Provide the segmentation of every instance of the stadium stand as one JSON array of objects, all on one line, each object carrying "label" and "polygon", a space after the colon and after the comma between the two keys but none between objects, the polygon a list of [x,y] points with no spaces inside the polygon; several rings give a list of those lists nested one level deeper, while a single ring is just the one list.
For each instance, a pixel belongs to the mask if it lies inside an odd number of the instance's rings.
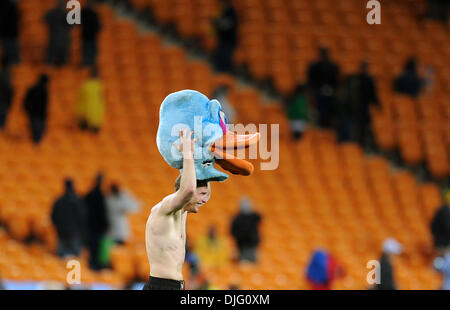
[{"label": "stadium stand", "polygon": [[[357,0],[341,1],[273,0],[269,1],[243,0],[233,2],[239,16],[239,43],[235,56],[236,64],[245,66],[255,80],[271,80],[276,90],[284,96],[292,92],[296,84],[305,82],[309,63],[316,59],[318,47],[327,46],[330,50],[332,59],[339,64],[343,74],[355,73],[362,59],[369,60],[371,73],[375,76],[380,94],[382,106],[380,111],[372,109],[373,129],[378,147],[387,151],[398,149],[406,164],[415,165],[425,162],[429,172],[437,180],[442,180],[450,176],[450,87],[449,64],[450,36],[448,30],[439,22],[427,20],[418,22],[414,7],[420,6],[407,0],[382,3],[382,25],[367,25],[365,18],[367,13],[366,2]],[[218,14],[218,6],[214,1],[192,0],[170,0],[166,1],[144,0],[131,0],[132,5],[140,9],[151,9],[156,20],[163,25],[173,25],[181,36],[198,38],[202,46],[210,52],[214,47],[215,43],[210,20]],[[417,100],[409,100],[393,93],[392,82],[407,58],[412,55],[418,56],[418,61],[436,68],[435,86],[432,93]]]}]

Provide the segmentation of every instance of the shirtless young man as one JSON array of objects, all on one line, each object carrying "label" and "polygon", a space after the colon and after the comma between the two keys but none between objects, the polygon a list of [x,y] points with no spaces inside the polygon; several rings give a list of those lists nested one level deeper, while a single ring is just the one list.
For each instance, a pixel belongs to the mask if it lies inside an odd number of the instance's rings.
[{"label": "shirtless young man", "polygon": [[167,196],[152,209],[146,225],[146,248],[150,266],[150,275],[148,283],[144,286],[143,290],[179,290],[184,289],[184,284],[182,270],[185,257],[186,229],[185,231],[187,213],[197,213],[200,207],[208,201],[210,197],[210,187],[208,182],[196,180],[196,175],[193,156],[195,139],[191,139],[192,132],[186,129],[182,132],[180,129],[180,145],[173,144],[183,154],[183,172],[177,179],[175,183],[175,192]]}]

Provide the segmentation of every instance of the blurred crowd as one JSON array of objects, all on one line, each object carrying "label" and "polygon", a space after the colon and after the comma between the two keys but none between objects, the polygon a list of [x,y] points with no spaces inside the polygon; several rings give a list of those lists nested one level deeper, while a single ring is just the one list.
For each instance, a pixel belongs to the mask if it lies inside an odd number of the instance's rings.
[{"label": "blurred crowd", "polygon": [[[375,78],[371,75],[369,63],[365,59],[361,62],[359,71],[345,76],[341,75],[339,65],[333,61],[329,51],[325,46],[319,49],[318,59],[310,64],[308,68],[307,82],[296,86],[295,90],[284,100],[286,112],[290,122],[293,139],[299,139],[308,126],[316,126],[327,129],[334,129],[337,133],[340,142],[353,141],[372,151],[375,147],[373,134],[371,130],[371,107],[380,107]],[[414,56],[406,61],[402,71],[392,82],[392,90],[397,93],[415,98],[419,97],[433,86],[433,69],[429,67],[426,76],[419,75],[418,62]]]},{"label": "blurred crowd", "polygon": [[[44,21],[48,29],[49,41],[48,39],[46,54],[46,63],[50,65],[61,66],[67,64],[71,45],[71,31],[74,26],[68,23],[66,18],[67,12],[66,5],[67,1],[63,0],[57,0],[56,5],[47,12],[44,17]],[[20,18],[20,13],[17,0],[5,0],[0,2],[0,38],[3,50],[2,57],[2,67],[19,63],[21,59],[20,54],[19,34]],[[89,67],[95,65],[98,51],[97,45],[98,41],[97,38],[101,28],[100,20],[94,8],[94,1],[90,0],[86,4],[81,10],[81,22],[82,60],[82,65]]]},{"label": "blurred crowd", "polygon": [[[433,239],[432,262],[429,268],[435,270],[443,275],[443,279],[441,287],[442,290],[450,290],[450,190],[446,189],[443,193],[444,203],[435,213],[430,223],[430,231]],[[305,271],[305,277],[309,285],[309,289],[318,290],[327,290],[332,289],[334,281],[339,278],[345,277],[345,270],[337,257],[336,257],[326,249],[318,248],[312,254]],[[371,279],[375,283],[372,285],[368,285],[367,289],[376,290],[395,290],[399,289],[395,275],[395,257],[403,254],[407,254],[403,246],[394,238],[391,237],[384,240],[381,246],[380,255],[377,259],[378,265],[376,270],[372,270],[374,275]]]},{"label": "blurred crowd", "polygon": [[78,257],[85,246],[89,254],[89,264],[91,269],[96,270],[109,267],[109,254],[112,247],[116,244],[122,245],[128,240],[130,233],[127,217],[127,213],[137,213],[140,208],[140,203],[132,194],[115,183],[111,184],[108,192],[104,193],[103,188],[103,174],[99,173],[95,179],[94,185],[90,191],[81,197],[76,193],[73,180],[67,178],[64,183],[64,192],[54,203],[51,215],[51,219],[58,236],[58,245],[57,254],[61,257]]},{"label": "blurred crowd", "polygon": [[[239,212],[233,216],[230,223],[229,232],[233,240],[232,244],[229,243],[225,236],[219,234],[214,225],[210,226],[207,232],[203,235],[197,238],[193,244],[188,241],[186,245],[186,262],[189,267],[189,272],[190,278],[188,282],[188,289],[219,289],[210,282],[203,271],[203,267],[214,269],[223,266],[230,264],[254,264],[258,262],[258,248],[260,244],[260,225],[263,218],[257,211],[253,210],[253,205],[249,198],[244,196],[239,203]],[[238,289],[238,283],[232,283],[228,289]]]}]

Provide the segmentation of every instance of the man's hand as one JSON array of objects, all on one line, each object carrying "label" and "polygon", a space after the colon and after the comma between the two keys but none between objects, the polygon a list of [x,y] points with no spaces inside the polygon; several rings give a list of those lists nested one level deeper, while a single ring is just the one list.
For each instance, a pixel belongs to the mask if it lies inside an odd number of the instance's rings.
[{"label": "man's hand", "polygon": [[183,132],[180,128],[179,132],[180,142],[181,145],[178,145],[175,141],[173,144],[182,154],[184,159],[191,159],[193,158],[194,150],[194,144],[197,139],[195,138],[193,139],[191,138],[193,131],[191,131],[187,132],[189,128],[186,128]]},{"label": "man's hand", "polygon": [[166,214],[171,214],[183,208],[190,201],[194,194],[196,187],[196,175],[193,156],[194,152],[194,144],[197,139],[191,139],[193,131],[188,131],[188,127],[183,131],[180,130],[179,134],[180,138],[180,145],[174,142],[173,145],[182,153],[183,157],[183,170],[180,182],[180,188],[176,192],[174,196],[168,201],[164,209]]}]

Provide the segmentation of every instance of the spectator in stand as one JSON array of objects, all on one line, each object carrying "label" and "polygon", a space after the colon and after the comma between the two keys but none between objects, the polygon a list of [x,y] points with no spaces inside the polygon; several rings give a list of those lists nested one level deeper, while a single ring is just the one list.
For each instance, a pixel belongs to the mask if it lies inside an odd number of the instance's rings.
[{"label": "spectator in stand", "polygon": [[85,6],[81,11],[81,21],[82,43],[82,62],[83,66],[91,66],[95,65],[97,57],[97,38],[101,28],[100,21],[98,15],[94,9],[92,4],[92,0],[88,0],[86,8]]},{"label": "spectator in stand", "polygon": [[380,266],[380,283],[375,285],[374,289],[379,290],[396,290],[397,286],[395,282],[392,261],[394,255],[400,255],[403,251],[403,247],[398,241],[393,238],[387,238],[383,243],[383,250],[380,260],[379,258]]},{"label": "spectator in stand", "polygon": [[439,257],[434,260],[433,265],[436,270],[443,274],[443,279],[442,290],[450,290],[450,245],[446,250],[442,257]]},{"label": "spectator in stand", "polygon": [[86,208],[82,200],[77,195],[74,189],[72,179],[65,179],[65,193],[55,201],[51,215],[51,219],[58,235],[58,247],[57,254],[61,257],[74,256],[78,257],[83,246],[83,233],[87,220]]},{"label": "spectator in stand", "polygon": [[31,129],[33,142],[37,144],[40,143],[45,131],[46,127],[47,114],[48,98],[48,93],[47,86],[49,77],[45,74],[42,74],[36,84],[34,85],[27,91],[24,102],[24,108],[27,115],[29,119],[30,129]]},{"label": "spectator in stand", "polygon": [[102,87],[102,83],[98,75],[97,69],[93,68],[91,72],[91,77],[84,82],[81,86],[76,111],[77,116],[80,128],[89,130],[95,133],[98,133],[104,120],[105,109],[104,104]]},{"label": "spectator in stand", "polygon": [[[370,125],[371,121],[370,106],[379,104],[374,78],[370,75],[367,61],[362,61],[359,72],[351,75],[345,80],[341,89],[341,96],[339,106],[339,110],[341,115],[340,120],[340,127],[338,131],[340,133],[341,141],[348,140],[355,140],[363,146],[368,145],[369,140],[373,140],[371,137]],[[341,134],[343,129],[346,134]]]},{"label": "spectator in stand", "polygon": [[336,130],[339,142],[345,142],[352,141],[356,140],[357,122],[357,109],[358,111],[357,103],[354,97],[358,83],[356,75],[348,75],[344,80],[339,92],[336,108],[337,123],[336,124]]},{"label": "spectator in stand", "polygon": [[110,225],[107,234],[108,237],[118,244],[124,244],[129,239],[130,233],[127,216],[129,212],[135,213],[140,209],[140,204],[132,194],[119,188],[118,184],[111,184],[110,193],[106,198],[106,203]]},{"label": "spectator in stand", "polygon": [[324,250],[316,250],[313,254],[310,261],[309,265],[307,267],[306,274],[307,280],[313,290],[331,290],[333,281],[338,277],[342,277],[344,275],[344,271],[338,262],[331,254]]},{"label": "spectator in stand", "polygon": [[219,101],[221,105],[222,109],[222,110],[225,114],[229,124],[234,124],[236,113],[236,112],[233,106],[229,103],[227,95],[229,90],[228,86],[224,85],[222,85],[215,89],[211,97]]},{"label": "spectator in stand", "polygon": [[417,68],[417,62],[415,58],[409,58],[405,64],[403,72],[394,80],[394,91],[400,94],[408,95],[416,99],[421,93],[422,89],[425,84],[425,80],[419,76]]},{"label": "spectator in stand", "polygon": [[216,70],[224,72],[233,72],[233,59],[234,51],[237,45],[237,38],[238,16],[230,0],[220,0],[221,8],[220,15],[213,22],[213,26],[217,35],[218,43],[213,55],[213,62]]},{"label": "spectator in stand", "polygon": [[295,89],[291,96],[285,101],[285,107],[288,118],[289,118],[292,136],[294,140],[298,140],[302,137],[303,133],[306,129],[309,118],[309,110],[308,101],[306,93],[306,85],[298,85]]},{"label": "spectator in stand", "polygon": [[19,13],[17,6],[16,0],[2,0],[0,3],[0,40],[2,44],[3,48],[2,66],[9,64],[15,64],[19,63],[20,59],[20,51],[18,39]]},{"label": "spectator in stand", "polygon": [[0,130],[4,129],[6,125],[7,116],[10,108],[12,104],[13,92],[12,83],[11,85],[10,66],[4,66],[0,72]]},{"label": "spectator in stand", "polygon": [[72,25],[67,22],[66,0],[58,0],[57,5],[46,13],[45,18],[45,22],[48,28],[49,38],[47,49],[47,64],[52,65],[61,66],[67,64],[71,41],[70,32]]},{"label": "spectator in stand", "polygon": [[318,115],[318,125],[324,128],[330,128],[333,120],[336,97],[339,75],[339,67],[333,62],[332,62],[329,56],[329,52],[327,48],[322,47],[319,51],[320,59],[309,65],[307,74],[308,78],[308,86],[311,92],[315,102],[314,102]]},{"label": "spectator in stand", "polygon": [[109,224],[107,216],[106,204],[104,195],[102,191],[103,174],[99,173],[96,178],[94,186],[84,199],[87,207],[88,219],[88,246],[90,254],[89,262],[90,268],[97,270],[102,269],[99,259],[100,249],[101,243],[105,235],[109,228]]},{"label": "spectator in stand", "polygon": [[217,235],[215,227],[211,226],[208,231],[206,235],[202,236],[196,241],[194,251],[199,256],[202,266],[211,267],[219,267],[228,264],[230,259],[230,253],[228,245],[226,240],[222,237]]},{"label": "spectator in stand", "polygon": [[231,224],[231,233],[239,251],[239,261],[257,262],[257,249],[260,242],[259,229],[259,225],[261,221],[261,216],[257,213],[252,211],[252,204],[248,198],[244,197],[240,203],[240,213],[236,215]]},{"label": "spectator in stand", "polygon": [[450,246],[450,210],[449,206],[450,200],[450,191],[448,188],[443,191],[443,195],[444,203],[435,213],[430,224],[432,236],[433,236],[434,245],[439,255],[447,248]]}]

